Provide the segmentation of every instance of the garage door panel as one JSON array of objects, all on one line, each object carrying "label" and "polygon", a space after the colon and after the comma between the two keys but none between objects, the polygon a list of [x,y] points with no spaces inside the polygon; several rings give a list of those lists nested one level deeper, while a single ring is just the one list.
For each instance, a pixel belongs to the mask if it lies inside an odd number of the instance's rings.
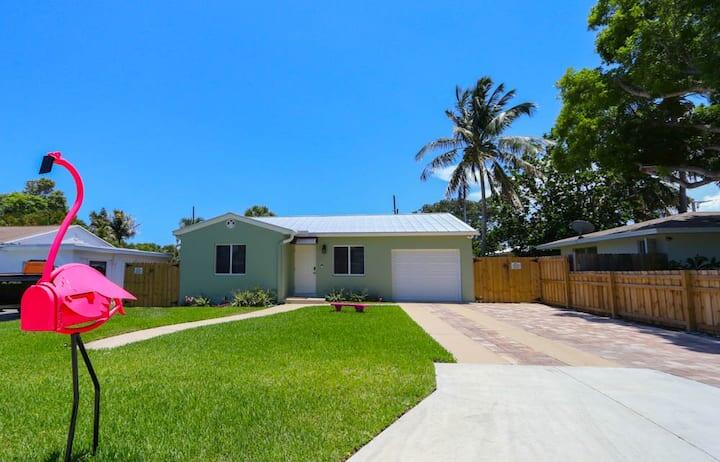
[{"label": "garage door panel", "polygon": [[458,249],[420,250],[410,250],[394,249],[392,253],[393,296],[396,300],[433,301],[459,301],[463,298],[461,294],[460,255]]}]

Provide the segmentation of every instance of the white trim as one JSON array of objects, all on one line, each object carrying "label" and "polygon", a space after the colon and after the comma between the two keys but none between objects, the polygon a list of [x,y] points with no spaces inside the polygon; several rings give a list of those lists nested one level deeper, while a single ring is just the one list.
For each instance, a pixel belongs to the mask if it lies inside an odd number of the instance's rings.
[{"label": "white trim", "polygon": [[[243,243],[216,243],[214,246],[215,249],[213,261],[213,268],[212,268],[214,276],[245,276],[247,273],[247,245]],[[217,246],[229,246],[230,248],[229,273],[216,273],[217,265]],[[245,250],[244,273],[232,273],[232,246],[245,246]]]},{"label": "white trim", "polygon": [[[366,276],[366,264],[365,245],[341,244],[331,246],[333,247],[332,259],[332,276],[337,277],[362,277]],[[335,273],[335,254],[334,250],[338,247],[344,247],[348,249],[348,273]],[[352,264],[351,259],[351,253],[350,249],[353,247],[359,247],[363,248],[363,273],[351,273]]]},{"label": "white trim", "polygon": [[227,213],[214,218],[197,223],[174,230],[173,233],[175,236],[179,236],[219,223],[228,219],[232,219],[263,228],[285,234],[293,233],[293,230],[275,225],[270,224],[248,217],[243,216],[230,212]]}]

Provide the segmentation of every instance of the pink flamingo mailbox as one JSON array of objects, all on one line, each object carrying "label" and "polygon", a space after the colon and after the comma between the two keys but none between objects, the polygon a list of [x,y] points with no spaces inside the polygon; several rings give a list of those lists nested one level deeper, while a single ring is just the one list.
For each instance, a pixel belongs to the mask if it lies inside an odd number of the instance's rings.
[{"label": "pink flamingo mailbox", "polygon": [[70,461],[71,457],[79,402],[79,393],[77,355],[79,349],[94,386],[94,398],[93,455],[97,450],[99,434],[100,402],[100,385],[79,333],[90,331],[102,325],[118,312],[124,315],[123,299],[136,300],[133,295],[113,283],[98,271],[84,264],[67,264],[53,270],[55,259],[68,228],[77,214],[83,201],[84,191],[82,180],[76,169],[66,160],[62,158],[60,152],[51,152],[44,157],[40,170],[40,175],[51,171],[53,164],[61,165],[69,171],[73,177],[77,188],[77,196],[74,204],[60,226],[52,244],[40,280],[24,292],[21,302],[20,326],[23,331],[45,331],[71,335],[71,355],[73,390],[73,403],[64,461]]}]

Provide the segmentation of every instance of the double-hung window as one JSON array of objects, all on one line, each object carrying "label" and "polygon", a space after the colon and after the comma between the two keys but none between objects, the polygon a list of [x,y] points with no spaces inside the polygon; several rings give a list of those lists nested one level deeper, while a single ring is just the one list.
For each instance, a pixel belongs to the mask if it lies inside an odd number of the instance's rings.
[{"label": "double-hung window", "polygon": [[333,271],[334,275],[365,275],[364,254],[364,246],[335,246],[333,250]]},{"label": "double-hung window", "polygon": [[215,272],[217,274],[245,274],[246,270],[246,246],[237,244],[229,244],[225,245],[216,245]]}]

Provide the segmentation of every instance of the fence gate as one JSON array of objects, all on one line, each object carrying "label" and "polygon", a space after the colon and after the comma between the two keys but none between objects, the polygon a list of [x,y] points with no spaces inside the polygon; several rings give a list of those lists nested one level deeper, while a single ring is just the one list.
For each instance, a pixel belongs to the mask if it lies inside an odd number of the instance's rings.
[{"label": "fence gate", "polygon": [[137,297],[137,301],[129,302],[126,305],[133,306],[164,307],[177,305],[179,290],[179,269],[177,265],[166,263],[128,263],[125,269],[124,288]]},{"label": "fence gate", "polygon": [[475,259],[474,266],[475,298],[480,301],[489,302],[529,302],[538,300],[541,296],[539,269],[537,258],[527,257],[484,257]]}]

